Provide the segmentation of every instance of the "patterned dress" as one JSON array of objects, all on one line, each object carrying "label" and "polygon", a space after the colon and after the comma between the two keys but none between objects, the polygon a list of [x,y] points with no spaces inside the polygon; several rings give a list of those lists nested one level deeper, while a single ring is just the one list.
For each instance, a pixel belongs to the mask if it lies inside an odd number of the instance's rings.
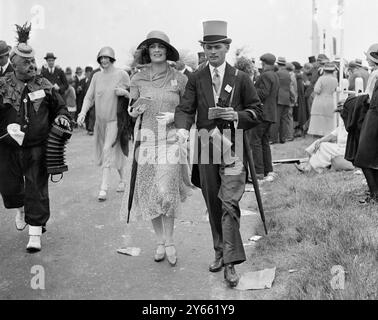
[{"label": "patterned dress", "polygon": [[[184,201],[190,193],[188,172],[183,164],[178,163],[181,148],[176,141],[176,132],[174,122],[169,124],[158,122],[156,118],[160,112],[169,112],[174,113],[175,109],[184,93],[187,77],[169,66],[167,72],[155,75],[152,79],[151,66],[146,66],[142,71],[134,75],[131,81],[130,94],[132,100],[141,97],[151,98],[152,100],[142,117],[141,144],[138,156],[138,166],[131,217],[133,221],[141,217],[145,220],[151,220],[163,215],[176,217],[180,208],[180,203]],[[127,213],[129,192],[127,188],[122,202],[121,216],[124,220]],[[138,131],[141,117],[138,117],[135,127]],[[139,136],[136,131],[135,137]]]}]

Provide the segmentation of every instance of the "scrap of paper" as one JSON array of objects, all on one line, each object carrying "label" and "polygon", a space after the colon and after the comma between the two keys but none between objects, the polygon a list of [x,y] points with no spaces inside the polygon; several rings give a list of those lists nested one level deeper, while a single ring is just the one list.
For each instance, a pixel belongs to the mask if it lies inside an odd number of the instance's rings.
[{"label": "scrap of paper", "polygon": [[132,256],[134,256],[135,257],[140,255],[142,249],[133,247],[129,247],[127,248],[122,248],[117,250],[118,253],[121,254]]},{"label": "scrap of paper", "polygon": [[272,287],[274,279],[275,279],[276,268],[271,268],[273,269],[266,269],[261,271],[253,272],[246,273],[242,275],[236,288],[238,290],[246,291],[249,290],[260,290],[269,289]]}]

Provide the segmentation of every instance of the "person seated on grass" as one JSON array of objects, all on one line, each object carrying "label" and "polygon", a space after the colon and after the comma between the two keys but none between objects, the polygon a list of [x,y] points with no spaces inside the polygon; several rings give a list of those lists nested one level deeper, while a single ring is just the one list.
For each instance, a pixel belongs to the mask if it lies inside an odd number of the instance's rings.
[{"label": "person seated on grass", "polygon": [[345,128],[343,120],[341,120],[338,127],[328,135],[315,141],[312,145],[307,148],[306,151],[309,155],[309,161],[299,165],[295,164],[296,168],[301,172],[307,172],[314,171],[318,173],[324,172],[323,170],[332,166],[337,171],[350,171],[355,169],[352,163],[344,159],[348,134]]}]

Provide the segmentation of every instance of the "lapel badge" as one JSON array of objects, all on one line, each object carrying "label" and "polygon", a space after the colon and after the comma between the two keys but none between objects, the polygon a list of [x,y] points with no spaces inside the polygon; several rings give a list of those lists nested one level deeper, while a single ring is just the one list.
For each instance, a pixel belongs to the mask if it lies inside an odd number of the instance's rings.
[{"label": "lapel badge", "polygon": [[232,89],[232,87],[231,86],[227,84],[225,88],[225,90],[227,93],[231,93]]}]

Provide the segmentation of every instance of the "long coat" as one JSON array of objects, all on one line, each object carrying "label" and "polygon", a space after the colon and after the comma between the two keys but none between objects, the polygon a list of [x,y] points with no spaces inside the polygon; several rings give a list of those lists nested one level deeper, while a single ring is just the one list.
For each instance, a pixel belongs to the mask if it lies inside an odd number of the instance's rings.
[{"label": "long coat", "polygon": [[374,88],[373,94],[370,103],[370,107],[366,114],[364,121],[362,125],[358,148],[355,161],[355,166],[362,168],[368,168],[378,170],[378,81]]},{"label": "long coat", "polygon": [[279,105],[290,106],[291,104],[292,98],[291,87],[291,77],[289,72],[285,69],[280,68],[277,72],[277,76],[278,74],[280,89],[279,87],[278,99],[278,103]]},{"label": "long coat", "polygon": [[7,73],[13,72],[14,70],[11,64],[9,64],[6,70],[2,71],[4,72],[2,74],[0,70],[0,77],[4,77]]},{"label": "long coat", "polygon": [[57,84],[60,87],[59,92],[62,97],[65,93],[68,88],[68,83],[65,74],[63,70],[57,67],[54,68],[54,72],[51,74],[47,68],[43,67],[42,66],[41,74],[43,77],[50,81],[51,84],[53,85]]},{"label": "long coat", "polygon": [[322,136],[326,135],[333,131],[336,127],[335,114],[334,112],[336,108],[333,94],[335,93],[338,86],[338,82],[336,78],[332,75],[325,74],[318,79],[314,88],[315,96],[311,110],[311,115],[310,126],[307,134]]},{"label": "long coat", "polygon": [[259,97],[263,105],[263,120],[267,122],[274,123],[277,121],[277,112],[278,94],[280,85],[278,76],[274,70],[274,66],[270,67],[266,67],[262,74],[257,80],[255,84],[256,90]]}]

